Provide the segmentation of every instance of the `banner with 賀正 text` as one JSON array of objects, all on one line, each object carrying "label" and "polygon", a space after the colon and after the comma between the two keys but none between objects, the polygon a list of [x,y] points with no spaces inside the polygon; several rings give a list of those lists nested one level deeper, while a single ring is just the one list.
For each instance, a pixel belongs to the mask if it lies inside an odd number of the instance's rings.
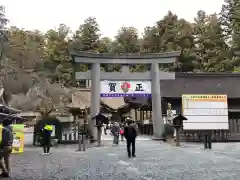
[{"label": "banner with \u8cc0\u6b63 text", "polygon": [[[13,148],[12,153],[20,153],[24,152],[24,124],[14,124],[12,125],[13,131],[13,146],[12,144]],[[0,125],[0,135],[1,137],[2,135],[2,125]],[[1,139],[3,137],[0,138]]]},{"label": "banner with \u8cc0\u6b63 text", "polygon": [[103,97],[116,97],[135,96],[150,96],[151,94],[151,81],[109,81],[105,80],[107,81],[101,81],[100,90],[100,96]]}]

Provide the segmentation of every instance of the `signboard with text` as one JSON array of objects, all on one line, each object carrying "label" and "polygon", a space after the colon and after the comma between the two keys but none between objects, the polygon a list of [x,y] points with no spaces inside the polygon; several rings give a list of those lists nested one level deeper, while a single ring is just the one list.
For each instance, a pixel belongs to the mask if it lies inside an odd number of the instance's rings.
[{"label": "signboard with text", "polygon": [[151,81],[101,81],[100,96],[103,97],[116,97],[133,96],[150,96],[151,94]]},{"label": "signboard with text", "polygon": [[[13,131],[13,142],[12,146],[13,148],[12,153],[23,153],[24,151],[24,124],[14,124],[12,125]],[[0,126],[0,136],[2,135],[2,128],[3,128],[1,124]],[[0,139],[2,139],[2,137],[0,137]]]},{"label": "signboard with text", "polygon": [[227,95],[219,95],[197,94],[188,94],[186,95],[182,95],[182,108],[183,114],[188,120],[184,122],[184,130],[200,130],[227,129],[229,128],[228,119],[228,110]]}]

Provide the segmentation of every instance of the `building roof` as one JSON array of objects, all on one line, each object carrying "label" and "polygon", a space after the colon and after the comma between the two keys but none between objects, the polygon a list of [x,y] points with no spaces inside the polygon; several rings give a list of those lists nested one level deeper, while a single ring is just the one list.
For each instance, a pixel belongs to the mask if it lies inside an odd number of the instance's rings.
[{"label": "building roof", "polygon": [[[72,103],[71,107],[80,107],[80,109],[82,109],[89,108],[91,105],[91,91],[89,89],[83,90],[82,89],[80,90],[75,92],[72,96]],[[101,98],[101,104],[104,104],[109,107],[113,109],[117,109],[119,107],[123,106],[125,103],[123,98]]]},{"label": "building roof", "polygon": [[176,73],[176,79],[174,80],[162,80],[161,83],[161,93],[162,97],[170,97],[174,98],[181,97],[183,93],[184,94],[225,94],[230,98],[240,98],[240,73]]},{"label": "building roof", "polygon": [[119,98],[109,97],[108,98],[104,98],[100,99],[104,102],[103,103],[110,107],[114,109],[118,109],[120,107],[124,106],[125,104],[124,98],[123,97]]},{"label": "building roof", "polygon": [[91,93],[88,89],[86,90],[81,90],[77,91],[72,94],[72,102],[71,107],[80,107],[80,109],[84,109],[90,107],[91,105]]}]

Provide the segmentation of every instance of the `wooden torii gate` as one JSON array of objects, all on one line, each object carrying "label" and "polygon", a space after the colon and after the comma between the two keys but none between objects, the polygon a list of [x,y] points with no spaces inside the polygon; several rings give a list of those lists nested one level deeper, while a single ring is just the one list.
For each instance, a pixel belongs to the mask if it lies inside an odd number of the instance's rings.
[{"label": "wooden torii gate", "polygon": [[[172,63],[176,61],[176,58],[180,56],[180,51],[176,51],[170,52],[156,54],[138,55],[126,55],[114,56],[109,54],[93,53],[80,52],[76,53],[72,53],[72,57],[74,61],[76,68],[80,64],[90,64],[91,69],[86,72],[75,72],[75,80],[91,80],[91,108],[90,112],[92,117],[99,113],[100,105],[100,84],[101,80],[109,80],[116,81],[123,80],[125,81],[130,80],[134,81],[138,80],[147,81],[151,81],[152,108],[153,131],[155,139],[161,139],[163,131],[164,126],[164,122],[162,116],[161,100],[160,85],[160,80],[166,80],[175,79],[175,73],[163,72],[159,70],[159,64],[168,63]],[[121,72],[109,72],[101,71],[100,64],[121,64],[122,66]],[[144,72],[139,72],[133,73],[129,71],[129,66],[134,64],[142,64],[151,65],[150,71]]]}]

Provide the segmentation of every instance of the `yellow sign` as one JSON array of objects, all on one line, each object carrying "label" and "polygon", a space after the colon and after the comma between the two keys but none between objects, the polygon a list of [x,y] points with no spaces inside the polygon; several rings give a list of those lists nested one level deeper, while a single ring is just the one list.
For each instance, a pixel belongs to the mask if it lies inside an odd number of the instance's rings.
[{"label": "yellow sign", "polygon": [[13,149],[12,153],[23,153],[24,151],[24,124],[14,124],[13,127],[14,138],[13,139]]},{"label": "yellow sign", "polygon": [[[13,148],[12,153],[20,153],[24,152],[24,124],[14,124],[12,125],[13,129]],[[0,139],[2,139],[2,125],[0,125]]]}]

